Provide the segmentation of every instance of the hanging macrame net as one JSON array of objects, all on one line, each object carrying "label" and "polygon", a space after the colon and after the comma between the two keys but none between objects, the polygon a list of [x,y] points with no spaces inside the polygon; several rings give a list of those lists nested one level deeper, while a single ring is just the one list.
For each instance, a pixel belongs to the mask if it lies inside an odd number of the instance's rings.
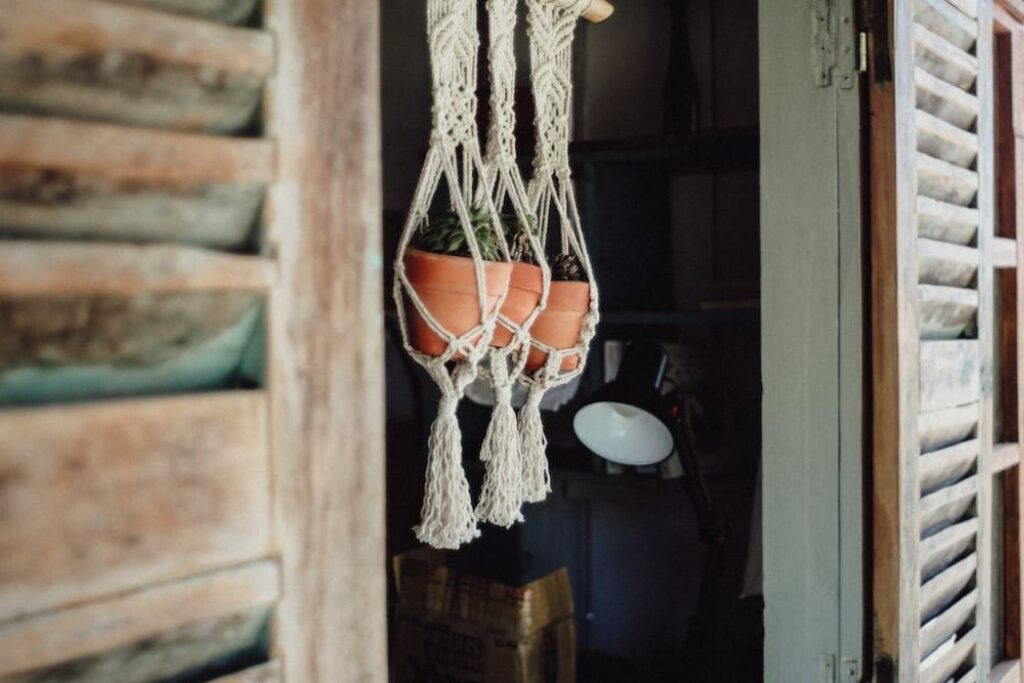
[{"label": "hanging macrame net", "polygon": [[[393,292],[405,349],[428,373],[442,392],[437,417],[432,425],[428,446],[428,461],[421,521],[415,530],[420,541],[439,548],[454,549],[478,536],[477,520],[462,462],[461,434],[455,412],[468,384],[476,378],[478,364],[489,350],[498,315],[506,293],[511,266],[507,244],[490,187],[492,181],[481,156],[476,123],[477,56],[479,49],[476,0],[427,0],[428,41],[433,85],[433,115],[430,145],[401,238],[396,259]],[[471,258],[441,264],[461,268],[464,277],[471,263],[471,279],[478,307],[471,323],[454,330],[446,319],[445,297],[451,298],[450,282],[428,293],[430,269],[439,262],[457,257],[440,257],[422,253],[411,246],[412,241],[437,229],[431,223],[431,208],[441,201],[457,219]],[[485,263],[478,240],[484,234],[496,244],[503,264]],[[481,214],[484,233],[478,233]],[[442,302],[432,308],[428,301]]]},{"label": "hanging macrame net", "polygon": [[529,330],[546,303],[550,286],[550,275],[523,180],[516,162],[515,117],[515,91],[516,79],[515,36],[518,0],[488,0],[489,70],[491,91],[489,128],[485,161],[487,180],[482,186],[491,196],[496,207],[503,214],[514,261],[509,294],[499,316],[492,349],[485,367],[494,390],[495,406],[482,444],[480,458],[486,465],[486,474],[476,511],[480,520],[508,528],[521,519],[522,491],[522,463],[516,416],[512,406],[512,390],[527,361],[529,346]]},{"label": "hanging macrame net", "polygon": [[[552,282],[546,308],[530,328],[530,346],[526,368],[520,379],[530,387],[519,417],[520,446],[522,465],[522,499],[527,502],[542,501],[550,490],[550,478],[540,406],[543,395],[548,389],[570,381],[582,372],[599,318],[598,291],[584,240],[571,174],[568,149],[570,108],[572,100],[572,49],[575,27],[590,0],[526,0],[531,60],[531,76],[536,112],[536,149],[528,195],[537,223],[539,241],[552,259],[571,262],[578,271],[577,282]],[[564,345],[547,341],[548,323],[582,317],[579,335]]]}]

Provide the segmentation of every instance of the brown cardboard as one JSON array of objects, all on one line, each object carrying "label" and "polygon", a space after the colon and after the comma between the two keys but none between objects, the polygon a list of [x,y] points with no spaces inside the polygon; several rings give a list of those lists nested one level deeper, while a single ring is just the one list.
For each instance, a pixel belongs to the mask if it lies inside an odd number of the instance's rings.
[{"label": "brown cardboard", "polygon": [[406,683],[571,683],[575,680],[576,642],[570,581],[564,568],[519,588],[453,572],[444,565],[442,553],[414,551],[395,557],[393,561],[399,597],[394,623],[393,680]]}]

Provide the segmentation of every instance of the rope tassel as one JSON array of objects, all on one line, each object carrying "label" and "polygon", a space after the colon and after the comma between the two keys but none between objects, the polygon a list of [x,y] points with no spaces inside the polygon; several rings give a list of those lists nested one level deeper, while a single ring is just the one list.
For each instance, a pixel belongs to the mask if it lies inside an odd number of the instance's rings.
[{"label": "rope tassel", "polygon": [[418,540],[437,548],[455,550],[479,536],[476,516],[473,509],[469,484],[462,466],[461,433],[456,415],[457,399],[443,396],[437,417],[432,425],[428,444],[429,448],[425,490],[420,525],[414,529]]},{"label": "rope tassel", "polygon": [[519,414],[519,436],[522,455],[522,497],[525,502],[542,502],[551,490],[548,462],[546,454],[547,440],[544,432],[540,409],[540,405],[545,389],[535,386],[530,389],[526,402]]},{"label": "rope tassel", "polygon": [[506,354],[496,350],[491,353],[491,377],[495,392],[495,404],[482,446],[480,457],[486,464],[486,473],[479,503],[476,511],[480,520],[507,528],[524,519],[521,513],[522,465],[516,416],[511,404],[513,380],[509,377]]}]

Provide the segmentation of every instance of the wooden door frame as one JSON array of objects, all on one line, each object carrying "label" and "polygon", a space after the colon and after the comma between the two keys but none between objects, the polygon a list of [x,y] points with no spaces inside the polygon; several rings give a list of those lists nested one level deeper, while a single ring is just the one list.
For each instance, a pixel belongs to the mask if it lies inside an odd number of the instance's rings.
[{"label": "wooden door frame", "polygon": [[268,242],[279,267],[277,286],[272,288],[269,327],[269,383],[274,461],[276,534],[282,566],[283,590],[274,625],[273,650],[283,661],[285,680],[295,682],[387,681],[384,406],[379,45],[379,3],[375,0],[266,0],[266,22],[278,38],[277,71],[269,87],[266,106],[268,136],[276,142],[278,174],[267,203]]}]

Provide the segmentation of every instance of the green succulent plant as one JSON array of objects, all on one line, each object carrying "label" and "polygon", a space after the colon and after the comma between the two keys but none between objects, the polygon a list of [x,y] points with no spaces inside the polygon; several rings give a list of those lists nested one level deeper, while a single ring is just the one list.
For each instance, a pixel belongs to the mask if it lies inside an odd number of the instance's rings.
[{"label": "green succulent plant", "polygon": [[569,253],[564,253],[554,258],[551,262],[551,274],[553,280],[558,281],[587,282],[588,278],[580,260],[575,254]]},{"label": "green succulent plant", "polygon": [[[413,247],[434,253],[468,257],[471,256],[469,245],[458,214],[455,210],[450,209],[431,221],[427,228],[417,233]],[[488,261],[502,261],[501,248],[488,212],[478,207],[471,207],[468,212],[472,229],[482,258]]]}]

